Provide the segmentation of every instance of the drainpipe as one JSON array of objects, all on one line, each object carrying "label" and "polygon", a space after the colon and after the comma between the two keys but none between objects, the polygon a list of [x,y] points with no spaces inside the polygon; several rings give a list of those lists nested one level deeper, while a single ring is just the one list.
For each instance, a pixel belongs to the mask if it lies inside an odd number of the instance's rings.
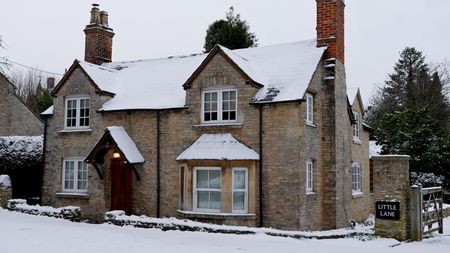
[{"label": "drainpipe", "polygon": [[263,228],[263,179],[262,181],[263,173],[263,132],[264,134],[263,125],[263,104],[259,105],[259,157],[259,208],[259,226]]},{"label": "drainpipe", "polygon": [[42,163],[40,175],[40,183],[39,200],[39,204],[42,204],[42,196],[43,186],[45,166],[45,157],[46,151],[45,153],[46,148],[47,136],[47,118],[44,118],[44,127],[43,144]]},{"label": "drainpipe", "polygon": [[157,190],[156,188],[157,194],[157,218],[160,218],[160,199],[161,195],[160,176],[160,112],[158,109],[156,112],[156,125],[157,123],[156,130],[156,139],[157,137],[156,144],[156,170],[157,176],[156,174],[157,182]]}]

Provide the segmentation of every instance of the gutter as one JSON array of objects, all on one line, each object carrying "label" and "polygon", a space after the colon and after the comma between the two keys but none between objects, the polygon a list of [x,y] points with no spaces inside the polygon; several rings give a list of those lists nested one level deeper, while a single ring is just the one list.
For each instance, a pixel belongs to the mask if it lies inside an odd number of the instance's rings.
[{"label": "gutter", "polygon": [[43,186],[45,167],[45,156],[46,152],[47,134],[47,118],[44,118],[44,127],[43,144],[42,163],[39,181],[41,189],[39,193],[39,196],[40,204],[42,204],[42,199],[44,184]]},{"label": "gutter", "polygon": [[160,218],[160,210],[161,194],[160,165],[160,112],[158,109],[156,112],[156,139],[156,173],[157,173],[156,177],[157,181],[157,187],[156,192],[157,190],[157,208],[156,213],[157,218]]},{"label": "gutter", "polygon": [[259,104],[259,227],[263,227],[264,223],[263,222],[263,179],[262,181],[263,173],[263,136],[264,132],[263,125],[263,104]]}]

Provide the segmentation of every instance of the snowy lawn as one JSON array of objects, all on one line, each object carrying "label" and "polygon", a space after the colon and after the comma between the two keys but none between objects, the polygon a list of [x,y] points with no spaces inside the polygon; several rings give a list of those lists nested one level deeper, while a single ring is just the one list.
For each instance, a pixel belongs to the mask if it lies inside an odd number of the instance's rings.
[{"label": "snowy lawn", "polygon": [[298,239],[275,237],[262,234],[248,235],[214,234],[199,232],[162,231],[158,229],[144,229],[129,227],[121,227],[105,224],[100,225],[77,223],[59,219],[23,214],[0,209],[0,252],[4,253],[15,252],[103,252],[194,252],[198,253],[205,252],[225,253],[236,252],[325,252],[344,252],[349,253],[354,252],[363,253],[398,252],[428,252],[435,250],[446,253],[450,248],[450,217],[444,221],[444,235],[435,234],[433,238],[425,240],[419,243],[403,243],[399,245],[398,241],[391,239],[376,239],[368,241],[361,241],[357,239],[333,239],[327,240],[305,239]]}]

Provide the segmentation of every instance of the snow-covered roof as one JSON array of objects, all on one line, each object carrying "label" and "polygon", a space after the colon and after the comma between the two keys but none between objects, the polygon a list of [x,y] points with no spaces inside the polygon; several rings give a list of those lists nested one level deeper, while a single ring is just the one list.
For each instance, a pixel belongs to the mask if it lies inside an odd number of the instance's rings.
[{"label": "snow-covered roof", "polygon": [[[206,58],[208,54],[195,54],[191,55],[147,60],[105,63],[100,66],[82,61],[78,62],[88,75],[101,90],[115,94],[113,98],[104,103],[100,111],[130,110],[137,109],[160,109],[181,108],[185,107],[185,92],[182,86]],[[305,41],[271,46],[232,50],[219,46],[224,53],[254,81],[264,86],[259,91],[254,98],[254,102],[277,102],[302,99],[326,47],[317,48],[315,40]]]},{"label": "snow-covered roof", "polygon": [[81,66],[93,81],[98,85],[101,90],[107,91],[116,94],[113,98],[104,103],[100,111],[128,110],[133,109],[157,109],[180,108],[185,107],[185,92],[182,85],[201,63],[207,54],[199,54],[197,55],[181,56],[149,60],[144,60],[124,62],[105,63],[100,66],[85,62],[79,62]]},{"label": "snow-covered roof", "polygon": [[118,145],[117,146],[124,155],[128,161],[128,162],[132,164],[137,163],[143,163],[145,160],[134,142],[122,126],[108,126],[107,130],[116,143]]},{"label": "snow-covered roof", "polygon": [[237,65],[255,81],[265,86],[259,90],[254,99],[254,102],[278,102],[302,99],[324,52],[327,47],[317,47],[316,39],[304,41],[277,45],[262,47],[232,50],[221,48]]},{"label": "snow-covered roof", "polygon": [[236,139],[229,133],[225,133],[223,134],[204,134],[199,138],[189,147],[180,154],[177,158],[177,160],[259,160],[259,154],[244,144],[240,142]]},{"label": "snow-covered roof", "polygon": [[369,157],[376,156],[381,154],[382,147],[381,145],[377,145],[376,142],[377,141],[369,141]]},{"label": "snow-covered roof", "polygon": [[53,115],[53,110],[54,106],[53,105],[49,107],[48,108],[40,114],[43,116],[46,116]]}]

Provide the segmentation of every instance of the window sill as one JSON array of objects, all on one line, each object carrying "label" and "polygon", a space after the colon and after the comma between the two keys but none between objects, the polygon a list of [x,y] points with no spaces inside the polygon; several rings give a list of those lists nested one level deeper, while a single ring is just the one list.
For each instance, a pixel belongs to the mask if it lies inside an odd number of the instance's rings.
[{"label": "window sill", "polygon": [[352,192],[352,198],[359,198],[364,196],[364,193],[362,192]]},{"label": "window sill", "polygon": [[361,140],[359,139],[357,139],[353,138],[353,143],[356,144],[361,144]]},{"label": "window sill", "polygon": [[189,218],[208,219],[240,219],[245,220],[256,219],[256,214],[250,213],[240,214],[242,213],[211,213],[205,212],[191,211],[177,210],[177,213],[185,218]]},{"label": "window sill", "polygon": [[316,125],[312,123],[306,123],[306,126],[313,127],[313,128],[317,128],[317,125]]},{"label": "window sill", "polygon": [[202,123],[198,125],[193,125],[193,127],[201,128],[206,127],[233,127],[238,128],[242,127],[243,124],[238,122],[231,122],[229,123],[224,122],[220,123]]},{"label": "window sill", "polygon": [[60,198],[74,198],[85,199],[89,199],[90,197],[91,196],[87,193],[77,192],[59,192],[55,194],[57,195],[56,196]]},{"label": "window sill", "polygon": [[82,129],[78,128],[74,128],[76,129],[64,129],[59,131],[59,133],[65,133],[80,132],[92,132],[92,129],[88,128],[85,129],[81,128]]},{"label": "window sill", "polygon": [[316,192],[306,192],[306,195],[316,195]]}]

